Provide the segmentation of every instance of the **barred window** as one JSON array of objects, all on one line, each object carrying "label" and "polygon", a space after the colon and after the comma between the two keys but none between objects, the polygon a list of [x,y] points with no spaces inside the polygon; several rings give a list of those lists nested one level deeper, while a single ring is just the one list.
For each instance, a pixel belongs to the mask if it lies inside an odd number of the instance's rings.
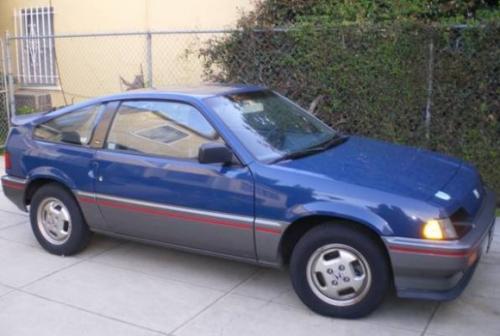
[{"label": "barred window", "polygon": [[18,67],[18,77],[22,85],[27,86],[56,86],[58,83],[57,71],[55,61],[55,47],[53,35],[54,35],[53,22],[53,7],[36,7],[34,8],[25,8],[17,11],[16,20],[16,31],[20,38],[17,43],[18,53],[17,61]]}]

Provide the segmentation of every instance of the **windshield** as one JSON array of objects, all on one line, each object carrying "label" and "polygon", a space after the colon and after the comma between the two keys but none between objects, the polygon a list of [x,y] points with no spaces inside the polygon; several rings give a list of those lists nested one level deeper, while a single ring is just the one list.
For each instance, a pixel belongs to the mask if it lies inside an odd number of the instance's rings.
[{"label": "windshield", "polygon": [[271,160],[308,149],[319,145],[335,137],[336,132],[303,109],[277,94],[270,91],[257,91],[209,98],[205,101],[222,119],[246,147],[258,160],[263,161]]}]

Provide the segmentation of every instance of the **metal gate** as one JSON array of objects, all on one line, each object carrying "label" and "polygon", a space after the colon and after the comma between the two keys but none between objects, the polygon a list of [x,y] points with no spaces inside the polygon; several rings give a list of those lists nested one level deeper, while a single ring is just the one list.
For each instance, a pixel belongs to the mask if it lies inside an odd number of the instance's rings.
[{"label": "metal gate", "polygon": [[0,39],[0,149],[5,145],[5,141],[8,133],[9,127],[9,115],[8,110],[9,106],[8,102],[7,79],[6,53],[5,45],[2,39]]}]

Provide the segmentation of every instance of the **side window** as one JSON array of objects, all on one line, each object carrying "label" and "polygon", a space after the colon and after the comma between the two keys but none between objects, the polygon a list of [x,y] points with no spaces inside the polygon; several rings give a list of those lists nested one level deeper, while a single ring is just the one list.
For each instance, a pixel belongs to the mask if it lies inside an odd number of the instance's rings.
[{"label": "side window", "polygon": [[124,150],[148,154],[190,159],[197,157],[199,148],[202,144],[221,140],[214,129],[197,109],[188,104],[164,101],[125,101],[120,106],[116,114],[107,139],[106,148],[116,150]]},{"label": "side window", "polygon": [[34,136],[39,139],[57,142],[68,143],[80,145],[84,145],[88,144],[92,136],[92,134],[97,117],[104,105],[93,105],[55,118],[48,121],[37,126],[34,131]]}]

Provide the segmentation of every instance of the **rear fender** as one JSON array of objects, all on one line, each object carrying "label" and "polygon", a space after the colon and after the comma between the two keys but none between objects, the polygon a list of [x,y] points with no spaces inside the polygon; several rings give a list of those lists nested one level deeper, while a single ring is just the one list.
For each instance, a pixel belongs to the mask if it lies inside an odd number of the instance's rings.
[{"label": "rear fender", "polygon": [[60,183],[69,189],[73,190],[76,189],[75,183],[69,176],[59,169],[54,167],[42,166],[36,168],[28,173],[27,177],[28,185],[37,180],[42,179],[49,179],[54,181]]}]

